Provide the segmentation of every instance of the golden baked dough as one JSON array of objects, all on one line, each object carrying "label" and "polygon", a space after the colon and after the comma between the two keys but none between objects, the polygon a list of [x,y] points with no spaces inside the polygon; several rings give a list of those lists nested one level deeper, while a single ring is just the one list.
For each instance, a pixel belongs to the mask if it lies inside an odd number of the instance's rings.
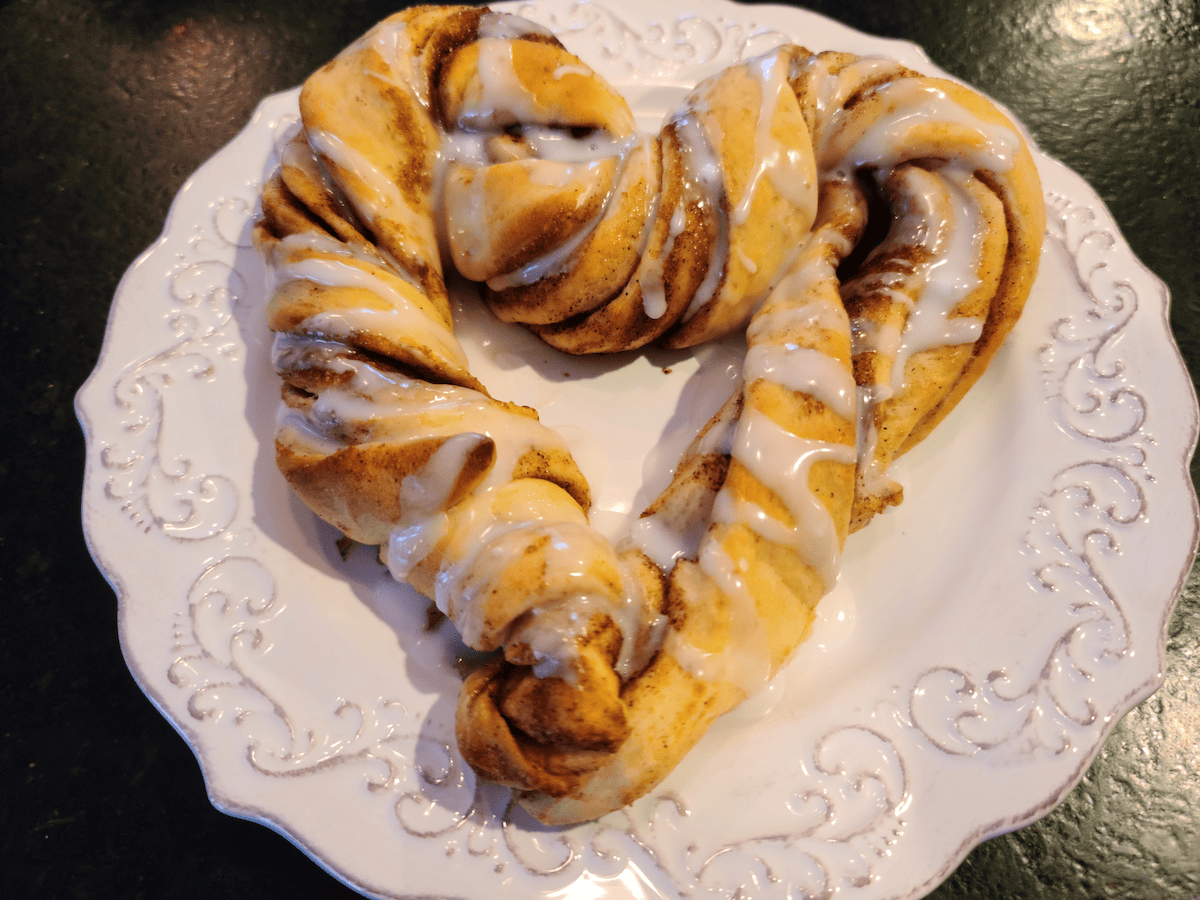
[{"label": "golden baked dough", "polygon": [[[918,75],[893,62],[786,46],[731,67],[698,85],[657,135],[642,134],[622,97],[544,29],[511,15],[470,7],[414,7],[384,21],[307,80],[299,100],[303,127],[265,189],[255,237],[276,282],[267,311],[284,398],[276,444],[278,467],[310,508],[354,539],[378,545],[391,573],[434,600],[473,647],[498,653],[465,679],[456,714],[458,749],[481,776],[507,785],[542,822],[562,824],[591,819],[631,802],[665,777],[714,720],[772,678],[807,634],[819,599],[834,585],[845,536],[901,496],[886,470],[940,421],[981,374],[1016,321],[1036,273],[1045,218],[1035,168],[1018,131],[990,102],[957,84]],[[680,349],[738,330],[747,336],[742,383],[681,459],[672,482],[616,548],[587,524],[588,486],[563,441],[527,409],[493,398],[471,373],[454,331],[442,260],[483,285],[486,302],[501,320],[525,324],[552,346],[575,354],[630,350],[652,342]]]}]

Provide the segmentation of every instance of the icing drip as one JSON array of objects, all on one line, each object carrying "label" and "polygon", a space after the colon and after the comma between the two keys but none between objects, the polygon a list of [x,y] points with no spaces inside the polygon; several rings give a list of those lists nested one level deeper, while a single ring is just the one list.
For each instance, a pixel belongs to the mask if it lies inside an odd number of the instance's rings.
[{"label": "icing drip", "polygon": [[[870,352],[887,359],[891,374],[885,383],[864,384],[858,388],[859,468],[867,491],[882,491],[887,483],[886,466],[877,459],[878,435],[875,411],[879,405],[905,391],[909,360],[916,354],[939,347],[973,343],[981,336],[984,322],[980,317],[955,315],[956,308],[981,285],[978,270],[981,263],[981,211],[965,185],[973,172],[957,161],[926,171],[912,171],[901,181],[907,212],[895,221],[877,256],[903,251],[913,253],[918,262],[904,266],[902,271],[887,270],[867,275],[846,286],[846,296],[876,293],[904,308],[903,322],[882,326],[859,317],[852,321],[853,351],[856,355]],[[888,173],[879,174],[880,181],[888,179]]]},{"label": "icing drip", "polygon": [[753,410],[746,410],[732,456],[783,501],[795,524],[785,525],[752,503],[736,500],[727,490],[718,493],[713,513],[714,521],[744,524],[769,540],[793,547],[820,576],[828,589],[835,583],[840,552],[835,528],[828,512],[809,486],[809,475],[813,464],[822,460],[847,464],[855,463],[855,449],[846,445],[802,439],[788,433],[767,417]]},{"label": "icing drip", "polygon": [[491,11],[481,17],[478,27],[479,38],[492,39],[515,40],[528,35],[536,35],[548,38],[553,38],[553,32],[539,24],[515,15]]},{"label": "icing drip", "polygon": [[663,571],[670,571],[678,559],[695,557],[698,552],[700,542],[708,523],[697,517],[685,522],[682,528],[679,523],[659,515],[643,516],[632,523],[628,543],[642,552]]},{"label": "icing drip", "polygon": [[[723,192],[723,179],[719,160],[706,138],[694,112],[696,100],[692,107],[685,108],[672,120],[681,142],[685,172],[684,189],[686,200],[700,208],[719,209]],[[724,217],[717,217],[718,232],[711,244],[705,276],[679,320],[686,323],[711,301],[721,283],[725,270],[724,261],[729,251],[729,226]]]},{"label": "icing drip", "polygon": [[776,191],[788,200],[799,210],[816,210],[816,186],[808,160],[808,148],[795,143],[785,143],[775,136],[776,110],[785,105],[795,106],[796,101],[788,82],[790,56],[783,52],[777,51],[752,60],[746,64],[746,69],[759,86],[760,102],[755,131],[753,169],[741,197],[731,211],[733,224],[744,224],[749,216],[752,201],[761,179],[768,179]]},{"label": "icing drip", "polygon": [[386,231],[400,239],[400,245],[405,254],[418,257],[424,249],[412,240],[411,235],[425,233],[430,225],[406,200],[393,180],[378,168],[360,152],[336,135],[325,131],[316,130],[307,132],[309,143],[320,156],[358,181],[362,189],[347,194],[360,217],[377,236]]},{"label": "icing drip", "polygon": [[743,372],[748,383],[761,379],[813,396],[843,418],[853,419],[855,408],[856,387],[852,375],[846,366],[818,350],[791,346],[759,346],[749,348]]},{"label": "icing drip", "polygon": [[706,542],[702,547],[699,562],[701,570],[717,585],[729,604],[729,635],[725,648],[718,654],[704,654],[693,646],[674,641],[669,649],[685,666],[698,667],[690,670],[699,678],[710,680],[726,680],[739,688],[748,696],[758,693],[771,675],[770,656],[767,651],[768,639],[763,622],[757,611],[757,602],[746,582],[747,560],[733,560],[716,542]]},{"label": "icing drip", "polygon": [[651,319],[659,319],[667,312],[667,305],[662,268],[663,262],[670,254],[676,239],[683,232],[686,225],[686,210],[682,202],[676,206],[671,219],[667,239],[661,252],[654,257],[650,265],[640,272],[643,308],[647,317]]},{"label": "icing drip", "polygon": [[431,347],[443,358],[465,368],[467,359],[451,330],[428,315],[398,289],[378,276],[346,260],[309,257],[278,266],[275,271],[281,282],[300,280],[333,287],[353,287],[367,290],[388,304],[386,308],[362,307],[315,313],[306,322],[305,329],[324,334],[348,337],[357,332],[405,333],[414,344]]},{"label": "icing drip", "polygon": [[[975,147],[964,146],[957,157],[974,169],[985,168],[1002,174],[1011,168],[1019,142],[1015,134],[1009,129],[985,122],[951,99],[942,88],[913,79],[901,79],[876,88],[875,93],[892,112],[875,120],[845,156],[843,164],[857,169],[889,166],[909,153],[912,142],[908,136],[915,128],[936,123],[940,128],[951,124],[971,133],[977,142]],[[840,117],[852,119],[852,112],[841,111]]]}]

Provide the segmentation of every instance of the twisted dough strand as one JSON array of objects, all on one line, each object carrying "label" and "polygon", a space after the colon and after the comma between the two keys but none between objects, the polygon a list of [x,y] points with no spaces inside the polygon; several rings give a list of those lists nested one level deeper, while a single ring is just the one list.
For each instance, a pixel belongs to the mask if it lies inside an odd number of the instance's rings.
[{"label": "twisted dough strand", "polygon": [[[453,335],[436,240],[434,166],[443,137],[427,112],[433,74],[454,49],[478,34],[484,10],[440,9],[407,10],[382,25],[307,82],[300,98],[305,130],[286,151],[280,171],[266,188],[256,238],[278,282],[268,307],[268,323],[277,332],[275,362],[285,384],[276,448],[279,467],[303,501],[358,542],[379,544],[392,572],[437,602],[472,647],[504,651],[498,664],[527,675],[521,684],[510,678],[504,706],[507,727],[556,747],[555,760],[514,774],[545,791],[569,791],[573,771],[620,745],[630,731],[619,695],[621,681],[645,666],[661,632],[662,575],[639,554],[620,554],[587,524],[588,487],[561,438],[538,422],[534,411],[494,399],[466,368],[465,356]],[[397,136],[396,119],[414,126]]]},{"label": "twisted dough strand", "polygon": [[[804,639],[819,598],[834,584],[844,537],[900,496],[886,468],[934,427],[986,367],[1018,315],[1035,273],[1044,218],[1033,162],[1012,124],[977,94],[886,61],[786,47],[733,67],[699,85],[657,135],[639,134],[621,96],[542,29],[515,17],[472,8],[419,6],[386,20],[307,81],[300,99],[304,126],[266,190],[256,237],[278,282],[268,308],[285,398],[277,441],[279,467],[312,509],[356,539],[381,545],[392,573],[435,600],[471,645],[500,654],[466,678],[455,726],[460,750],[480,775],[513,786],[522,802],[548,824],[587,820],[631,802],[663,778],[719,715],[763,685]],[[501,320],[525,323],[552,345],[573,353],[631,349],[652,341],[679,348],[745,328],[748,347],[741,386],[681,460],[674,479],[617,549],[587,526],[588,488],[564,443],[526,409],[492,398],[469,370],[453,332],[441,254],[466,276],[485,283],[487,303]],[[890,225],[871,230],[876,208],[888,210]]]},{"label": "twisted dough strand", "polygon": [[[834,585],[841,549],[849,529],[855,474],[855,422],[849,322],[837,292],[836,266],[860,234],[866,210],[861,195],[845,182],[831,182],[823,188],[822,216],[804,253],[755,314],[749,326],[746,383],[687,450],[672,482],[639,521],[632,542],[670,571],[667,606],[670,623],[660,654],[622,693],[631,724],[630,738],[592,770],[572,795],[557,797],[534,791],[521,794],[522,803],[544,823],[561,824],[584,820],[631,803],[663,779],[717,718],[760,688],[781,668],[810,630],[818,600]],[[459,707],[474,713],[473,679],[467,680]]]}]

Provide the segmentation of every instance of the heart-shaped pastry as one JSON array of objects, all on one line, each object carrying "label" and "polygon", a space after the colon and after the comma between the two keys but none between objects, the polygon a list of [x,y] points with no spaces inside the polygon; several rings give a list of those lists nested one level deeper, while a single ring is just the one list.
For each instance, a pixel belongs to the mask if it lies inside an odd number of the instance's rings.
[{"label": "heart-shaped pastry", "polygon": [[[926,436],[977,380],[1014,324],[1036,275],[1045,218],[1035,167],[1017,129],[992,103],[955,83],[921,76],[892,61],[783,46],[700,83],[656,135],[642,134],[622,96],[538,25],[484,8],[419,6],[385,20],[306,81],[300,100],[303,127],[265,190],[255,237],[275,279],[268,310],[284,397],[277,437],[278,467],[310,508],[355,540],[378,545],[391,573],[437,602],[472,647],[498,653],[466,678],[457,709],[458,748],[481,776],[512,786],[522,804],[547,824],[582,822],[626,805],[664,778],[715,719],[764,685],[806,637],[819,599],[833,586],[845,537],[901,496],[886,474],[892,461]],[[589,488],[564,442],[529,409],[493,398],[471,372],[455,336],[442,260],[476,282],[498,319],[521,323],[566,353],[602,353],[657,344],[678,350],[736,331],[747,338],[741,382],[680,460],[671,483],[616,546],[588,525]]]}]

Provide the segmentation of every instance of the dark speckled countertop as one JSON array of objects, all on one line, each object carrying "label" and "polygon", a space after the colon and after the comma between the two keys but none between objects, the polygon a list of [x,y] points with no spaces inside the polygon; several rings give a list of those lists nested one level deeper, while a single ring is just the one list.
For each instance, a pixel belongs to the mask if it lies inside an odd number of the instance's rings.
[{"label": "dark speckled countertop", "polygon": [[[2,143],[2,321],[10,435],[1,465],[6,512],[2,519],[3,659],[2,836],[5,895],[42,898],[341,897],[353,894],[268,828],[225,816],[210,807],[193,754],[138,689],[125,667],[117,640],[114,593],[92,564],[80,532],[79,504],[84,445],[71,400],[97,360],[112,294],[125,268],[158,236],[169,204],[187,175],[242,128],[261,96],[291,86],[396,6],[362,0],[111,2],[107,0],[8,0],[0,6],[0,139]],[[862,30],[917,42],[941,66],[1004,102],[1027,124],[1043,150],[1083,175],[1107,203],[1135,253],[1172,291],[1170,321],[1193,378],[1200,369],[1200,9],[1197,0],[820,0],[809,7]],[[1081,783],[1043,820],[974,849],[934,898],[1186,900],[1200,896],[1200,585],[1194,570],[1169,624],[1165,686],[1118,723]]]}]

